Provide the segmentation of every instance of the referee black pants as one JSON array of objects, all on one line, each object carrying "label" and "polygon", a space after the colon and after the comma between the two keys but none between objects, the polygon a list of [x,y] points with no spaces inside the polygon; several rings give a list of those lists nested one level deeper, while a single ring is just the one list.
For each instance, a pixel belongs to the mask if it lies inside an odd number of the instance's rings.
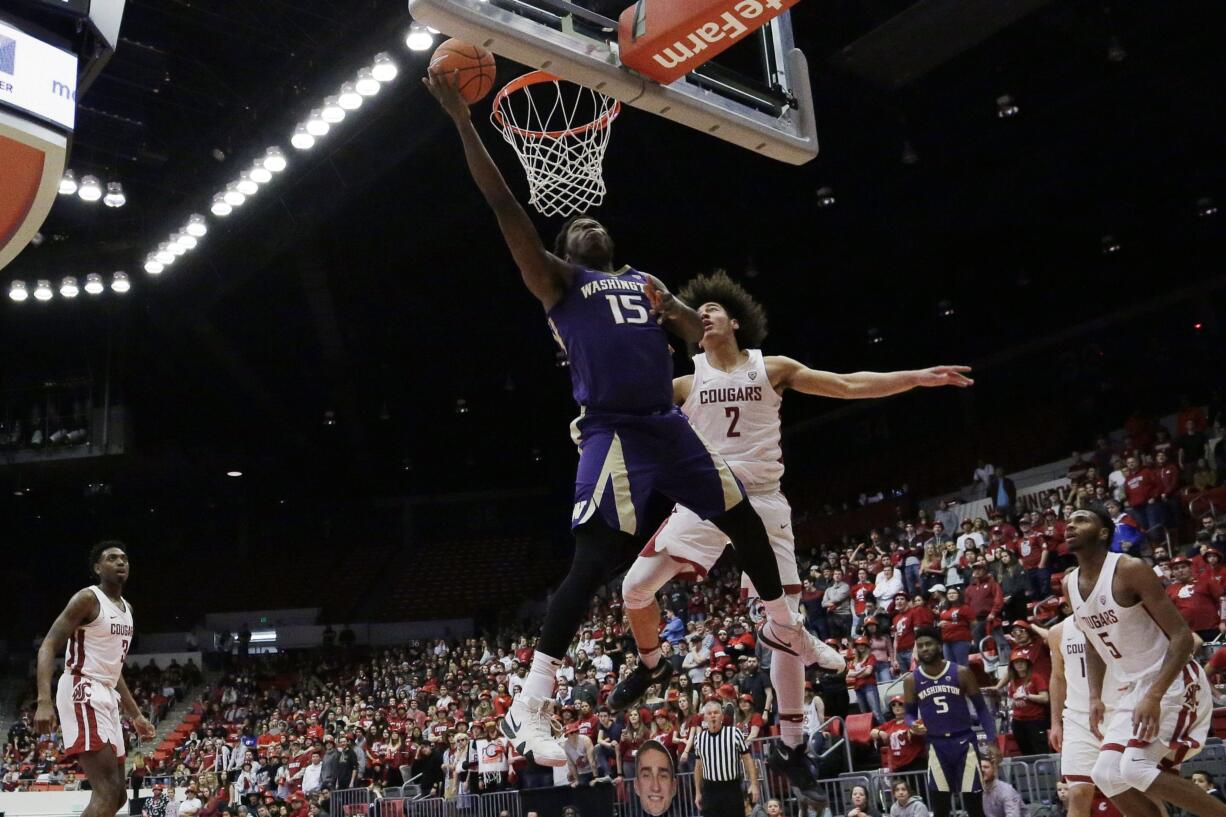
[{"label": "referee black pants", "polygon": [[719,782],[703,779],[701,788],[702,802],[701,817],[744,817],[745,811],[743,795],[740,781]]}]

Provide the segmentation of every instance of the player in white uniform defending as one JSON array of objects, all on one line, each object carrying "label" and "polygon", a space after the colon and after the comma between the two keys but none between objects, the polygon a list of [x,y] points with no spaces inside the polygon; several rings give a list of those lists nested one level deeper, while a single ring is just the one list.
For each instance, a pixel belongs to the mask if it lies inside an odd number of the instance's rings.
[{"label": "player in white uniform defending", "polygon": [[[699,434],[721,455],[746,488],[752,506],[765,522],[789,604],[798,618],[801,583],[796,564],[790,506],[779,488],[783,471],[779,411],[784,390],[843,399],[878,398],[905,392],[920,386],[970,386],[967,366],[940,366],[918,371],[840,374],[814,370],[784,356],[764,356],[757,347],[766,335],[766,315],[761,305],[722,271],[690,281],[677,296],[696,307],[703,324],[702,352],[693,357],[694,374],[674,379],[674,398]],[[660,610],[654,594],[678,573],[695,572],[705,575],[730,543],[725,534],[684,507],[677,506],[634,563],[623,582],[623,599],[641,658],[639,666],[609,697],[609,707],[619,711],[639,700],[651,684],[666,683],[673,670],[659,655]],[[771,667],[772,684],[778,693],[782,741],[775,743],[770,762],[807,796],[814,797],[817,789],[803,759],[804,664],[784,633],[767,621],[758,635],[774,652]],[[827,648],[817,663],[839,671],[846,665],[837,651]],[[742,588],[752,600],[757,596],[747,576],[742,575]]]},{"label": "player in white uniform defending", "polygon": [[[116,541],[104,541],[95,546],[90,553],[90,567],[99,583],[78,591],[55,621],[40,647],[37,662],[37,707],[34,727],[39,734],[51,734],[55,728],[56,714],[62,727],[66,757],[76,756],[88,778],[93,793],[81,817],[113,817],[126,801],[124,770],[125,745],[120,719],[120,707],[129,716],[141,739],[153,739],[156,729],[141,713],[122,677],[122,669],[133,634],[132,607],[121,597],[129,568],[125,545]],[[56,657],[63,648],[65,661],[53,704],[51,685]]]},{"label": "player in white uniform defending", "polygon": [[[1055,624],[1048,632],[1047,640],[1052,658],[1052,669],[1050,686],[1052,722],[1048,734],[1050,746],[1061,755],[1062,775],[1069,787],[1068,817],[1090,817],[1094,794],[1092,771],[1100,752],[1100,740],[1089,731],[1089,691],[1085,653],[1086,645],[1083,633],[1070,619]],[[1103,682],[1108,689],[1118,686]],[[1109,695],[1106,704],[1114,700]]]},{"label": "player in white uniform defending", "polygon": [[[1090,775],[1094,783],[1128,817],[1153,817],[1161,812],[1152,799],[1169,802],[1199,817],[1226,817],[1226,804],[1208,795],[1189,780],[1163,771],[1175,771],[1183,760],[1200,752],[1207,737],[1212,711],[1210,688],[1203,669],[1192,658],[1195,645],[1192,633],[1150,566],[1139,559],[1108,551],[1115,527],[1105,513],[1078,509],[1067,524],[1066,540],[1079,565],[1065,576],[1064,589],[1073,609],[1073,620],[1089,645],[1085,652],[1089,698],[1089,729],[1102,741]],[[1105,719],[1104,682],[1109,666],[1113,680],[1107,695],[1117,683],[1126,687]]]}]

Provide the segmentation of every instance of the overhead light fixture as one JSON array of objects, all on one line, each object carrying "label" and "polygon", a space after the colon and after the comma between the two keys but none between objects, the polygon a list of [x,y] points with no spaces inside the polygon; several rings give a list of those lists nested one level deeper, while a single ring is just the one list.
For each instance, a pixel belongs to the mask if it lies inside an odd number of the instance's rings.
[{"label": "overhead light fixture", "polygon": [[1127,57],[1127,52],[1117,35],[1112,34],[1109,39],[1107,54],[1108,61],[1114,63],[1122,63]]},{"label": "overhead light fixture", "polygon": [[78,184],[74,173],[70,168],[64,171],[58,186],[58,193],[61,195],[72,195],[76,193],[78,189]]},{"label": "overhead light fixture", "polygon": [[243,476],[243,472],[239,470],[230,470],[226,472],[226,477],[237,478]]},{"label": "overhead light fixture", "polygon": [[249,175],[252,181],[258,184],[265,184],[271,181],[272,177],[272,172],[264,166],[264,160],[258,157],[249,171]]},{"label": "overhead light fixture", "polygon": [[195,236],[191,235],[184,231],[181,231],[174,234],[174,237],[179,245],[186,250],[193,250],[198,244],[198,240]]},{"label": "overhead light fixture", "polygon": [[83,288],[88,295],[99,295],[104,291],[105,287],[102,280],[102,276],[98,273],[89,273],[86,277],[86,282]]},{"label": "overhead light fixture", "polygon": [[913,145],[909,140],[905,140],[900,160],[903,164],[908,166],[916,164],[919,160],[918,154]]},{"label": "overhead light fixture", "polygon": [[43,302],[50,301],[54,294],[49,280],[41,279],[37,281],[33,294],[36,300]]},{"label": "overhead light fixture", "polygon": [[998,118],[1005,119],[1016,117],[1019,114],[1020,110],[1012,96],[1008,94],[1000,95],[996,100],[997,114]]},{"label": "overhead light fixture", "polygon": [[828,186],[822,186],[816,192],[816,201],[818,206],[822,208],[827,208],[834,205],[836,201],[832,188]]},{"label": "overhead light fixture", "polygon": [[1101,247],[1104,255],[1113,255],[1118,253],[1121,249],[1121,245],[1113,235],[1104,235],[1101,240]]},{"label": "overhead light fixture", "polygon": [[879,329],[872,327],[867,330],[868,342],[873,345],[878,345],[884,342],[884,338]]},{"label": "overhead light fixture", "polygon": [[321,111],[321,117],[323,121],[329,124],[337,124],[345,119],[346,111],[339,105],[338,96],[329,96],[324,99]]},{"label": "overhead light fixture", "polygon": [[123,207],[126,203],[126,197],[121,183],[116,181],[107,182],[106,193],[103,199],[104,205],[114,208]]},{"label": "overhead light fixture", "polygon": [[279,173],[285,170],[287,166],[287,162],[284,154],[279,147],[274,146],[267,148],[263,161],[263,166],[274,173]]},{"label": "overhead light fixture", "polygon": [[192,214],[184,228],[184,232],[188,235],[198,238],[205,236],[208,230],[206,218],[199,214]]},{"label": "overhead light fixture", "polygon": [[371,68],[372,74],[376,80],[382,83],[386,83],[394,80],[398,73],[398,67],[387,52],[381,52],[374,57]]},{"label": "overhead light fixture", "polygon": [[122,271],[115,271],[112,276],[111,289],[118,294],[122,294],[130,291],[130,281],[126,273]]},{"label": "overhead light fixture", "polygon": [[156,260],[165,266],[172,265],[178,256],[171,252],[169,242],[161,242],[153,255]]},{"label": "overhead light fixture", "polygon": [[379,91],[381,87],[381,83],[373,76],[371,69],[367,67],[362,67],[357,73],[354,85],[356,92],[364,97],[368,97],[376,95]]},{"label": "overhead light fixture", "polygon": [[417,51],[423,51],[428,50],[433,46],[434,38],[426,26],[415,22],[411,24],[405,39],[405,44],[410,50]]},{"label": "overhead light fixture", "polygon": [[328,122],[324,120],[321,109],[316,108],[311,110],[305,125],[307,133],[314,137],[321,137],[327,134],[330,130],[330,126]]},{"label": "overhead light fixture", "polygon": [[362,95],[357,92],[353,82],[344,82],[340,88],[337,97],[338,104],[346,111],[352,111],[361,107],[363,100]]},{"label": "overhead light fixture", "polygon": [[29,294],[25,282],[21,280],[15,280],[11,282],[9,293],[10,299],[16,302],[22,302],[28,299]]},{"label": "overhead light fixture", "polygon": [[313,147],[316,141],[314,136],[308,132],[306,125],[301,123],[296,126],[290,141],[293,147],[300,150],[307,150]]},{"label": "overhead light fixture", "polygon": [[95,202],[102,198],[103,192],[100,182],[95,176],[87,175],[81,179],[80,185],[77,191],[77,195],[83,200],[89,202]]},{"label": "overhead light fixture", "polygon": [[217,216],[222,217],[228,216],[232,212],[233,208],[225,199],[223,193],[218,193],[214,195],[210,208],[210,212]]},{"label": "overhead light fixture", "polygon": [[1218,209],[1213,199],[1207,196],[1197,199],[1196,209],[1197,215],[1202,218],[1208,218],[1217,214]]},{"label": "overhead light fixture", "polygon": [[237,190],[245,196],[253,196],[258,192],[259,186],[255,181],[251,179],[249,171],[244,170],[240,172],[239,179],[234,183]]},{"label": "overhead light fixture", "polygon": [[144,265],[144,269],[148,274],[155,275],[159,275],[164,271],[165,267],[162,263],[160,263],[152,253],[146,259]]},{"label": "overhead light fixture", "polygon": [[952,300],[944,299],[939,301],[937,307],[938,315],[941,317],[953,317],[956,313]]},{"label": "overhead light fixture", "polygon": [[167,249],[176,256],[182,256],[187,252],[188,248],[181,240],[181,233],[173,233],[169,238]]},{"label": "overhead light fixture", "polygon": [[78,284],[77,278],[73,276],[65,276],[62,280],[59,292],[62,297],[69,299],[77,297],[80,291]]},{"label": "overhead light fixture", "polygon": [[237,185],[234,181],[227,184],[223,195],[225,202],[234,207],[242,206],[246,202],[246,197],[241,191],[237,189]]}]

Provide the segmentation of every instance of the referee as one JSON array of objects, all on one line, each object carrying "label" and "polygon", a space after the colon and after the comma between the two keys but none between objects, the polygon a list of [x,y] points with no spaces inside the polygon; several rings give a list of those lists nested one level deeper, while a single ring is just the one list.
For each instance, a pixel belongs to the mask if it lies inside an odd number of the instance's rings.
[{"label": "referee", "polygon": [[748,772],[751,803],[757,804],[759,798],[756,768],[751,760],[747,743],[742,733],[733,726],[725,726],[723,709],[718,702],[710,701],[701,709],[704,729],[696,734],[694,739],[696,792],[695,803],[703,817],[744,817],[745,809],[742,793],[742,780]]}]

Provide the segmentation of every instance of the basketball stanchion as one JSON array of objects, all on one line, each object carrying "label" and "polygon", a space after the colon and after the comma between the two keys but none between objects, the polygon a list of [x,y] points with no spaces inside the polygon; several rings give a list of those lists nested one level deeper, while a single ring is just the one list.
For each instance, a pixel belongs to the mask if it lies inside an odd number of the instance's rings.
[{"label": "basketball stanchion", "polygon": [[620,113],[620,103],[595,90],[563,81],[545,71],[534,71],[515,78],[498,92],[493,101],[492,121],[507,142],[514,148],[528,178],[530,203],[543,215],[565,217],[601,204],[606,192],[602,171],[604,157],[609,141],[612,123]]}]

